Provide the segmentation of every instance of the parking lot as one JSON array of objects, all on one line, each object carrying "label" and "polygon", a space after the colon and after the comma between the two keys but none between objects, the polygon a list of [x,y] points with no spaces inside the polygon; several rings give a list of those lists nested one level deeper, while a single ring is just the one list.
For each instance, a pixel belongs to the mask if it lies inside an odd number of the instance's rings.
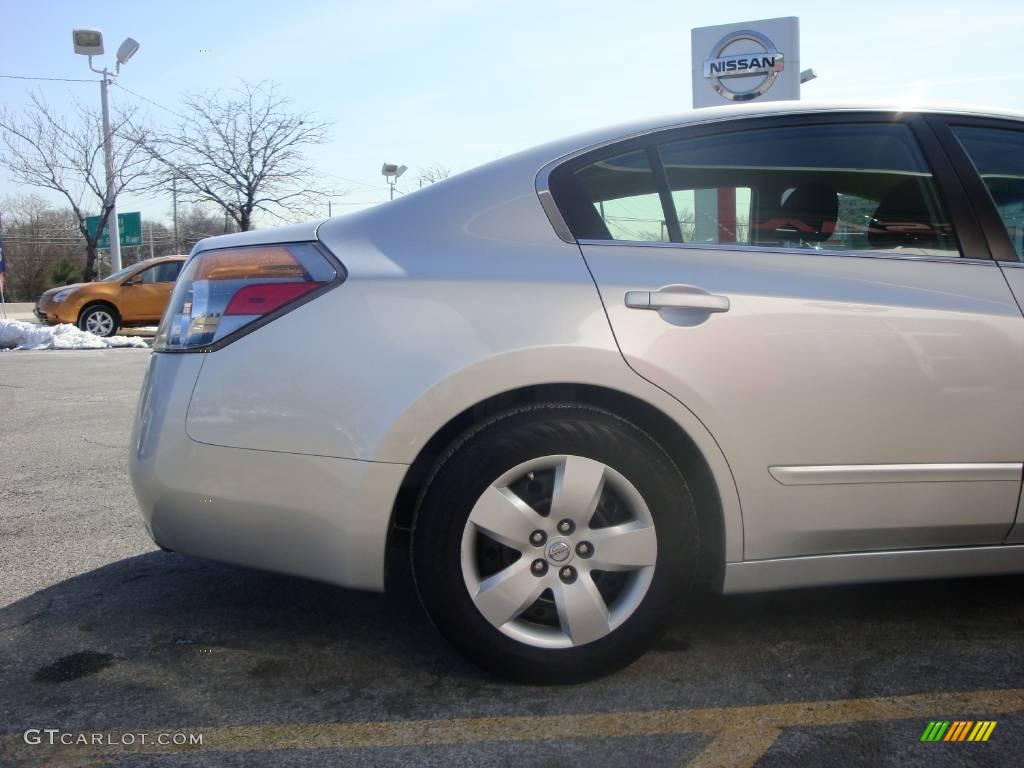
[{"label": "parking lot", "polygon": [[[0,765],[397,765],[692,766],[885,765],[1015,765],[1024,747],[1024,577],[875,585],[724,597],[698,596],[655,650],[623,672],[591,684],[563,688],[518,686],[490,679],[446,648],[423,615],[405,578],[393,595],[366,594],[158,551],[141,529],[127,472],[128,433],[149,350],[0,352]],[[998,721],[987,743],[921,743],[922,731],[933,720]],[[27,729],[56,729],[88,744],[26,743]],[[202,744],[154,745],[158,734],[202,734]]]}]

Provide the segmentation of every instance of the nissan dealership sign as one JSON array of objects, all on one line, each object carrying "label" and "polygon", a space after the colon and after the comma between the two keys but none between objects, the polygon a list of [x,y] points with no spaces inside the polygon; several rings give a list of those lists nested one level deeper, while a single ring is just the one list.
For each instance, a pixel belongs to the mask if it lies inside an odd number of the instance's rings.
[{"label": "nissan dealership sign", "polygon": [[799,21],[796,16],[692,29],[693,104],[695,108],[755,101],[795,100],[800,98]]}]

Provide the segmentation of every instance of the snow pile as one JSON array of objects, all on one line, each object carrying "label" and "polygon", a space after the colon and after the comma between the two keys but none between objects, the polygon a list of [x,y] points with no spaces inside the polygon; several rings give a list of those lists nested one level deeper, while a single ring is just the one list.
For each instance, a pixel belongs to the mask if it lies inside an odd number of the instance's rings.
[{"label": "snow pile", "polygon": [[15,320],[0,319],[0,349],[38,350],[43,349],[102,349],[116,347],[128,347],[149,348],[144,340],[136,337],[114,336],[104,338],[82,330],[71,324],[61,324],[52,327]]}]

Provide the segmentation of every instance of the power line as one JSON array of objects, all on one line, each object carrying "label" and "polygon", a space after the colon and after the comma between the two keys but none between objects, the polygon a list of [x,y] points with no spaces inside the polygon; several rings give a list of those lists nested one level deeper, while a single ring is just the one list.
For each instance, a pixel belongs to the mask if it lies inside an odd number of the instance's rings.
[{"label": "power line", "polygon": [[[138,98],[183,120],[187,119],[185,116],[173,110],[127,88],[114,80],[112,84],[116,87]],[[368,183],[322,170],[319,174],[333,177],[353,184],[372,189],[387,190],[388,186]]]},{"label": "power line", "polygon": [[11,79],[42,81],[78,82],[91,83],[96,83],[101,81],[90,79],[77,79],[53,77],[47,77],[25,76],[0,74],[0,78]]},{"label": "power line", "polygon": [[332,173],[329,171],[321,171],[321,174],[325,176],[334,176],[335,178],[339,178],[344,181],[361,186],[368,186],[372,189],[387,189],[388,187],[383,184],[372,184],[352,178],[348,178],[347,176],[340,176],[336,173]]},{"label": "power line", "polygon": [[181,119],[186,119],[184,116],[154,101],[127,88],[115,81],[112,85],[136,97],[173,115]]}]

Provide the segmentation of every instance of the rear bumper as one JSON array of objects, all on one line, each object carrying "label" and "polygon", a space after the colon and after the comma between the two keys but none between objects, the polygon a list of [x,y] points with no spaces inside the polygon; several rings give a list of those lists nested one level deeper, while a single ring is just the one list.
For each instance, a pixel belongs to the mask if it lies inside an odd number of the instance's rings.
[{"label": "rear bumper", "polygon": [[407,467],[402,465],[206,445],[188,438],[184,429],[187,406],[205,355],[153,353],[147,373],[132,436],[130,471],[143,522],[155,543],[175,551],[258,568],[312,578],[350,588],[383,590],[385,550],[392,507]]}]

